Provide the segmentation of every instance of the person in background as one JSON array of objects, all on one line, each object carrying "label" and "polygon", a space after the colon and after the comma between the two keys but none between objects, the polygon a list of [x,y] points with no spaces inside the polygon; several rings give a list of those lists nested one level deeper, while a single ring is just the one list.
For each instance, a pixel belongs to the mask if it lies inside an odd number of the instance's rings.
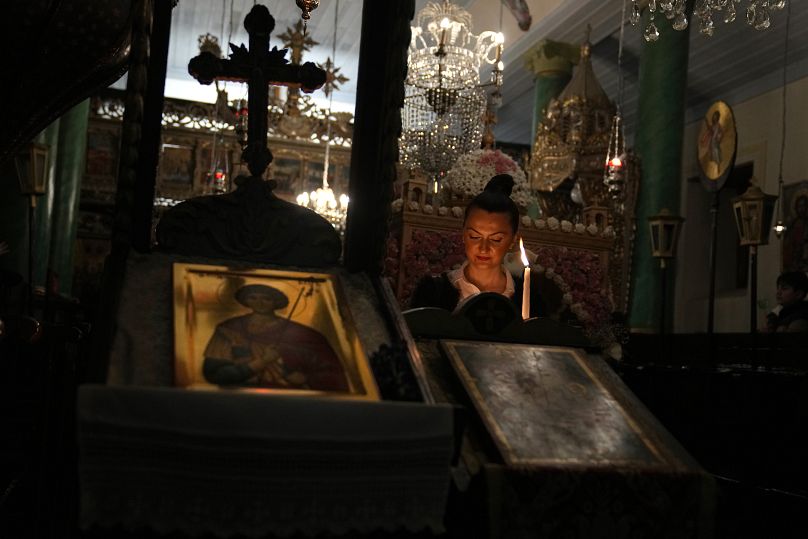
[{"label": "person in background", "polygon": [[808,276],[802,271],[783,272],[777,279],[777,287],[776,298],[779,305],[775,310],[767,316],[767,331],[772,332],[803,332],[808,331],[808,304],[805,300],[808,289]]}]

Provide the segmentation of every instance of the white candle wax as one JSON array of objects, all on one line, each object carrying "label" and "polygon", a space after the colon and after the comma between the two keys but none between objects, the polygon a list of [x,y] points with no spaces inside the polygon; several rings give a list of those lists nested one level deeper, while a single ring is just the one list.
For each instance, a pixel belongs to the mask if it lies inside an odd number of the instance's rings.
[{"label": "white candle wax", "polygon": [[523,320],[527,320],[530,316],[530,267],[528,266],[524,268],[523,298],[522,299],[522,316]]}]

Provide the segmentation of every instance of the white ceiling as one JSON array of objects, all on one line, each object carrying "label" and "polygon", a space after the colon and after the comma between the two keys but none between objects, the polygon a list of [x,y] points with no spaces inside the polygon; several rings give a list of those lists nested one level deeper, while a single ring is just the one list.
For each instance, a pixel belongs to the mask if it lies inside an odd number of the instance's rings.
[{"label": "white ceiling", "polygon": [[[783,56],[785,41],[786,11],[773,12],[771,28],[760,32],[747,25],[740,9],[737,20],[730,24],[716,22],[715,36],[708,38],[697,32],[698,21],[694,20],[691,30],[688,72],[686,122],[702,117],[712,101],[721,99],[733,105],[781,86],[783,78]],[[618,76],[617,61],[622,0],[565,0],[544,19],[536,20],[526,37],[505,53],[506,63],[503,107],[499,110],[499,123],[494,133],[499,141],[531,143],[531,125],[524,120],[526,110],[533,110],[533,76],[524,68],[521,56],[535,43],[543,38],[576,43],[582,42],[587,23],[592,25],[591,43],[594,71],[605,91],[614,100],[618,99]],[[622,68],[624,79],[624,108],[627,133],[630,139],[637,106],[639,58],[644,44],[641,28],[626,24],[624,32],[624,46]],[[808,76],[808,1],[789,0],[791,7],[787,77],[790,82]]]},{"label": "white ceiling", "polygon": [[[504,101],[494,133],[499,141],[530,144],[533,101],[533,75],[524,68],[523,55],[537,42],[545,38],[575,43],[582,42],[587,24],[592,25],[593,68],[607,94],[616,100],[618,84],[617,55],[622,0],[527,0],[533,19],[530,31],[522,32],[507,9],[502,10],[502,30],[506,38],[503,60],[506,64],[503,91]],[[706,38],[695,31],[691,31],[687,100],[689,121],[701,117],[711,101],[721,98],[732,105],[781,86],[786,12],[774,12],[771,29],[761,32],[747,26],[740,11],[738,20],[731,24],[718,23],[714,37]],[[212,86],[202,87],[187,74],[187,61],[198,53],[197,38],[207,32],[218,36],[223,46],[229,40],[236,44],[247,43],[247,34],[243,27],[244,18],[254,4],[254,0],[181,0],[174,10],[168,62],[166,93],[170,97],[213,102],[216,96]],[[337,21],[336,64],[349,79],[334,95],[334,109],[353,110],[361,28],[362,0],[339,0],[339,16]],[[788,79],[793,80],[808,76],[808,2],[791,0]],[[630,134],[637,102],[637,75],[642,45],[641,29],[626,25],[624,35],[624,109]],[[319,44],[303,56],[304,61],[323,62],[331,53],[337,0],[321,0],[308,25],[308,32]],[[454,0],[469,11],[474,19],[474,32],[500,29],[500,3],[496,0]],[[277,21],[270,46],[284,46],[276,36],[295,24],[301,17],[294,0],[263,1]],[[247,96],[244,85],[228,83],[227,88],[231,98]],[[312,95],[322,106],[327,103],[321,89]],[[416,13],[428,1],[416,0]]]}]

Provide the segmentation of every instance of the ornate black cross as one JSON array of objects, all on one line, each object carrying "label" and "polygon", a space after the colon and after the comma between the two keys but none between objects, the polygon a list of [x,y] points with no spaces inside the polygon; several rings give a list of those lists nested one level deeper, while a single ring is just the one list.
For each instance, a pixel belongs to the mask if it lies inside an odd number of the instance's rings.
[{"label": "ornate black cross", "polygon": [[250,173],[255,177],[261,177],[273,158],[267,144],[267,127],[268,85],[275,85],[299,88],[305,92],[311,92],[321,87],[326,82],[326,72],[310,62],[299,65],[290,65],[285,58],[288,49],[269,48],[269,38],[276,22],[264,5],[255,5],[245,18],[244,25],[249,35],[249,51],[243,44],[237,47],[230,43],[231,54],[229,59],[222,59],[207,51],[191,59],[188,67],[189,73],[202,84],[210,84],[215,80],[227,80],[248,83],[248,144],[242,155],[242,159],[247,162]]}]

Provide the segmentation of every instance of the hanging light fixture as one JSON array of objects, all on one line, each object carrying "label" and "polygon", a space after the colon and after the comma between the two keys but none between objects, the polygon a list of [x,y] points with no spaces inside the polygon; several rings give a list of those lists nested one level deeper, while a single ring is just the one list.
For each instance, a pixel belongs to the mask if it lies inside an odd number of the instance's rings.
[{"label": "hanging light fixture", "polygon": [[788,45],[790,25],[790,4],[787,9],[786,18],[786,26],[783,59],[782,103],[782,109],[781,125],[782,129],[778,179],[778,198],[776,202],[775,214],[777,219],[773,229],[778,240],[782,238],[787,228],[783,216],[783,185],[784,187],[783,172],[784,154],[786,142],[786,99],[788,52]]},{"label": "hanging light fixture", "polygon": [[[686,10],[686,0],[648,0],[649,20],[643,34],[646,41],[653,42],[659,38],[660,33],[655,21],[655,17],[658,13],[671,21],[671,25],[674,30],[680,31],[688,28],[688,22]],[[731,23],[736,20],[741,0],[696,0],[693,13],[700,21],[699,32],[710,38],[714,33],[715,29],[714,17],[723,17],[724,23]],[[746,19],[748,24],[757,30],[765,30],[771,26],[771,12],[781,10],[786,7],[787,0],[747,0],[746,7]],[[632,0],[632,9],[630,20],[633,25],[637,25],[641,17],[640,0]]]},{"label": "hanging light fixture", "polygon": [[[223,133],[228,124],[235,125],[238,134],[238,116],[229,108],[226,87],[220,87],[218,81],[214,81],[217,97],[214,107],[214,116],[217,121],[214,125],[211,144],[210,166],[205,176],[204,194],[222,194],[229,191],[230,164]],[[198,46],[200,53],[208,52],[217,58],[224,57],[219,43],[219,38],[209,33],[198,36]],[[224,36],[226,16],[223,5],[222,14],[222,36]],[[243,121],[246,121],[246,113]]]},{"label": "hanging light fixture", "polygon": [[308,21],[311,17],[311,12],[316,9],[319,5],[319,0],[296,0],[296,4],[301,11],[301,16],[304,22],[304,34],[305,32],[305,28]]},{"label": "hanging light fixture", "polygon": [[345,194],[336,197],[328,182],[330,159],[332,110],[333,94],[333,80],[341,80],[335,76],[338,68],[334,67],[336,58],[336,40],[339,5],[339,0],[335,4],[334,29],[332,43],[332,54],[325,64],[331,67],[326,88],[329,99],[329,104],[326,122],[326,128],[325,151],[322,182],[322,187],[309,193],[305,192],[300,193],[296,198],[297,203],[316,212],[328,220],[340,234],[344,233],[349,201],[349,197]]},{"label": "hanging light fixture", "polygon": [[622,55],[623,51],[626,0],[623,0],[621,16],[617,66],[618,72],[618,95],[615,113],[612,120],[609,143],[606,156],[603,181],[613,199],[617,199],[621,196],[625,182],[625,162],[626,158],[625,137],[622,119],[623,91]]},{"label": "hanging light fixture", "polygon": [[[420,169],[436,181],[448,171],[459,156],[480,148],[487,103],[485,86],[494,86],[498,90],[502,83],[504,35],[500,32],[484,31],[478,35],[472,34],[472,17],[467,11],[445,0],[441,2],[429,2],[417,15],[408,54],[408,74],[405,83],[405,100],[402,112],[402,133],[399,143],[402,164],[411,170]],[[479,69],[484,64],[493,65],[491,80],[481,85]],[[495,90],[492,103],[497,104],[502,96]]]}]

